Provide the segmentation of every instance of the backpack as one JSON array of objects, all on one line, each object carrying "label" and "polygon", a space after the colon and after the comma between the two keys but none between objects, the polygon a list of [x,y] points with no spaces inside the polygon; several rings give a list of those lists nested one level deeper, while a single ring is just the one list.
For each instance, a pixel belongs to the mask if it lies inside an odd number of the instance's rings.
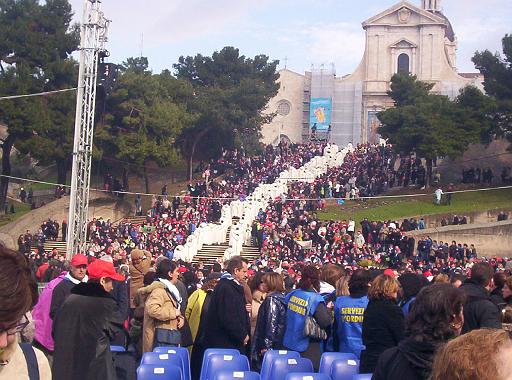
[{"label": "backpack", "polygon": [[20,343],[20,347],[24,355],[27,365],[29,380],[40,380],[39,368],[36,355],[34,349],[31,344],[27,343]]}]

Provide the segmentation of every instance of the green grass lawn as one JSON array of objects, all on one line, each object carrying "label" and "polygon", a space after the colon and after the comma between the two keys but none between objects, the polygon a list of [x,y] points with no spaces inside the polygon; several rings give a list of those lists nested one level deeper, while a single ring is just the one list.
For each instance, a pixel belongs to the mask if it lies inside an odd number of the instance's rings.
[{"label": "green grass lawn", "polygon": [[[9,213],[4,215],[3,210],[0,214],[0,226],[3,226],[14,221],[27,213],[31,211],[30,206],[29,204],[15,201],[9,199]],[[10,213],[10,208],[11,204],[14,204],[14,207],[15,213],[13,214]]]},{"label": "green grass lawn", "polygon": [[[53,185],[41,183],[37,183],[33,182],[25,186],[28,188],[32,188],[33,191],[42,190],[54,190],[55,188],[55,186]],[[53,179],[46,179],[43,181],[54,183],[56,182],[56,178],[51,178]]]},{"label": "green grass lawn", "polygon": [[450,213],[455,214],[462,214],[474,211],[483,211],[487,210],[512,208],[512,189],[489,190],[488,191],[454,194],[451,205],[442,205],[438,206],[433,203],[434,195],[410,198],[388,198],[364,201],[348,201],[343,205],[337,205],[335,201],[328,201],[327,206],[324,211],[318,213],[319,218],[323,220],[334,220],[353,219],[358,223],[366,217],[370,220],[402,219],[408,217],[429,215]]}]

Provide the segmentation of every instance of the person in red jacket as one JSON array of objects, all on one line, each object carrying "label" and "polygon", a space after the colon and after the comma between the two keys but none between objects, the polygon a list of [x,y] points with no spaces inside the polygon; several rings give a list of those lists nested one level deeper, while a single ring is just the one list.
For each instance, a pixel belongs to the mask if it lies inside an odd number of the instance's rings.
[{"label": "person in red jacket", "polygon": [[38,281],[42,282],[44,278],[46,272],[49,267],[49,264],[48,259],[44,258],[43,261],[43,262],[38,268],[36,272],[36,277],[38,280]]}]

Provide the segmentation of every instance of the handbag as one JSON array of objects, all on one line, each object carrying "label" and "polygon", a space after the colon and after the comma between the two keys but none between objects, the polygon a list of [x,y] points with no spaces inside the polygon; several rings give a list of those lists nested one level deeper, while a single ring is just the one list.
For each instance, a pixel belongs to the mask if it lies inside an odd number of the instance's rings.
[{"label": "handbag", "polygon": [[304,330],[303,332],[306,337],[316,340],[325,340],[327,339],[327,335],[326,331],[321,328],[318,323],[313,316],[307,315],[305,321]]},{"label": "handbag", "polygon": [[180,331],[176,330],[167,329],[161,328],[156,328],[155,330],[153,347],[166,346],[181,346],[181,335]]}]

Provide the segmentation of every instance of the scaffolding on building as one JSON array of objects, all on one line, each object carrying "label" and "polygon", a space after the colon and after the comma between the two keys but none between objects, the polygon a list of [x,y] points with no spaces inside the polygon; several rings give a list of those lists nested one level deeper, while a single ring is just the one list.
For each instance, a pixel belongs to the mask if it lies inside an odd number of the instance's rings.
[{"label": "scaffolding on building", "polygon": [[310,100],[316,98],[322,98],[333,99],[334,93],[335,68],[334,64],[326,65],[321,64],[318,68],[313,66],[312,66],[310,74],[309,98],[307,102],[304,100],[305,112],[307,107],[307,131],[303,131],[303,136],[305,136],[308,141],[327,141],[330,137],[330,131],[324,130],[315,130],[317,129],[310,124],[310,107],[311,105]]}]

